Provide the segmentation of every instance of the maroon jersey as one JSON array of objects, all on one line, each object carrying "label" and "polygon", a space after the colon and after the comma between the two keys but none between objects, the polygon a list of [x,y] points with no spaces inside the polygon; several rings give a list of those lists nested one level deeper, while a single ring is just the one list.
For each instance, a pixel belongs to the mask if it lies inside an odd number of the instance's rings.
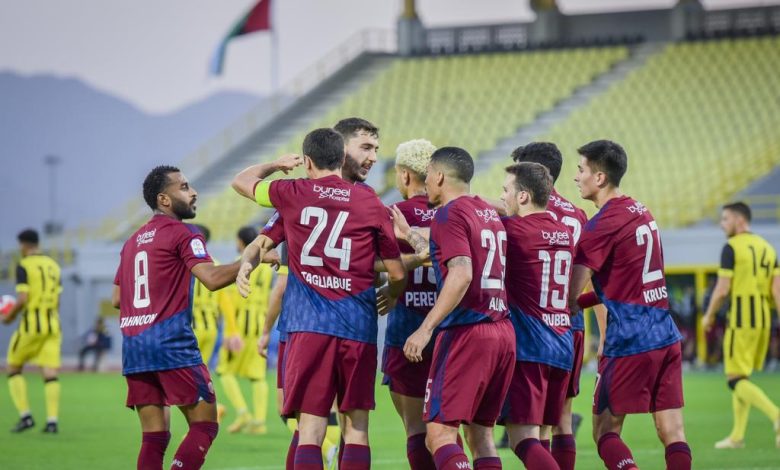
[{"label": "maroon jersey", "polygon": [[[581,236],[582,230],[588,219],[586,213],[581,209],[573,205],[572,203],[562,196],[553,188],[549,200],[547,207],[547,211],[557,220],[561,222],[571,230],[573,239],[572,241],[575,248]],[[571,326],[573,330],[580,331],[584,331],[584,316],[581,314],[571,317]]]},{"label": "maroon jersey", "polygon": [[174,218],[165,215],[157,214],[128,239],[122,249],[120,262],[114,282],[120,288],[120,327],[123,337],[123,375],[193,366],[203,363],[197,342],[191,328],[192,316],[191,304],[193,283],[194,279],[190,271],[197,264],[212,261],[206,249],[205,241],[198,230]]},{"label": "maroon jersey", "polygon": [[[350,183],[335,175],[317,179],[276,180],[268,186],[268,197],[283,219],[284,235],[287,245],[290,274],[283,304],[285,312],[283,329],[289,333],[301,331],[327,334],[353,340],[375,343],[377,330],[376,313],[376,295],[373,287],[375,258],[392,259],[398,258],[400,254],[389,214],[374,192],[366,186]],[[277,242],[281,241],[278,231],[270,230],[265,233]]]},{"label": "maroon jersey", "polygon": [[[385,338],[385,344],[390,346],[403,347],[406,340],[422,323],[424,317],[435,304],[437,289],[435,273],[433,267],[420,266],[409,273],[406,287],[394,309],[389,313],[388,322]],[[403,213],[408,223],[414,228],[426,228],[430,226],[436,211],[428,207],[428,200],[426,195],[419,195],[397,204],[398,209]],[[403,243],[400,247],[403,253],[414,253],[413,249]]]},{"label": "maroon jersey", "polygon": [[605,356],[625,356],[668,346],[678,341],[681,337],[670,316],[668,298],[664,275],[664,265],[661,241],[657,224],[648,210],[643,204],[627,196],[621,196],[608,201],[594,217],[585,225],[575,258],[575,264],[583,265],[594,271],[593,280],[594,287],[601,301],[608,309],[607,331],[604,352]]},{"label": "maroon jersey", "polygon": [[506,292],[504,288],[505,260],[507,238],[503,225],[495,209],[477,196],[461,196],[438,209],[431,226],[430,252],[436,275],[438,287],[440,291],[448,273],[447,262],[453,258],[463,256],[471,259],[472,269],[472,280],[459,306],[442,321],[440,328],[476,323],[488,320],[493,322],[507,318]]},{"label": "maroon jersey", "polygon": [[586,213],[581,209],[573,205],[572,203],[562,196],[553,188],[547,206],[547,210],[554,218],[570,228],[573,236],[573,244],[575,247],[581,236],[582,230],[588,219]]},{"label": "maroon jersey", "polygon": [[506,278],[507,294],[512,321],[515,327],[518,360],[542,363],[567,370],[571,369],[573,358],[573,346],[568,305],[568,293],[574,252],[572,235],[568,227],[547,212],[518,217],[503,218],[508,240]]}]

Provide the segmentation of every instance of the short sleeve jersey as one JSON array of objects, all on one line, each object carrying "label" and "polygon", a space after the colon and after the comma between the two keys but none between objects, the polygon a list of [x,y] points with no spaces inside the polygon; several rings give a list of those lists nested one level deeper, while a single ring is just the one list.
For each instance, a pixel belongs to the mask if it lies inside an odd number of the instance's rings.
[{"label": "short sleeve jersey", "polygon": [[731,298],[729,316],[729,327],[735,329],[767,329],[771,327],[771,311],[770,307],[771,287],[774,278],[780,275],[776,250],[764,238],[752,233],[741,233],[730,238],[722,250],[720,268],[718,272],[718,276],[731,278]]},{"label": "short sleeve jersey", "polygon": [[585,226],[575,255],[575,263],[586,266],[595,272],[592,279],[597,295],[608,310],[607,329],[604,350],[605,356],[616,357],[631,355],[662,348],[679,341],[681,336],[669,313],[668,295],[664,275],[664,266],[662,248],[658,227],[648,209],[641,203],[627,196],[610,199]]},{"label": "short sleeve jersey", "polygon": [[[389,346],[402,347],[409,336],[417,330],[436,301],[437,289],[435,273],[433,267],[421,266],[409,272],[406,287],[394,309],[388,314],[388,322],[385,337],[385,344]],[[428,207],[428,199],[426,195],[420,195],[398,203],[397,207],[404,215],[410,226],[417,228],[426,228],[430,226],[436,211]],[[402,253],[414,253],[413,249],[407,245],[399,245]]]},{"label": "short sleeve jersey", "polygon": [[120,288],[120,329],[123,336],[122,358],[124,375],[194,366],[203,363],[191,325],[194,278],[190,270],[198,264],[212,261],[206,249],[205,241],[197,229],[169,216],[157,214],[126,241],[122,249],[120,262],[114,282]]},{"label": "short sleeve jersey", "polygon": [[541,363],[570,371],[573,361],[573,343],[568,305],[568,292],[574,253],[573,238],[570,229],[547,212],[503,219],[508,239],[507,253],[506,286],[510,312],[516,335],[518,360]]},{"label": "short sleeve jersey", "polygon": [[439,328],[445,328],[487,321],[498,321],[508,318],[506,293],[504,285],[506,242],[506,233],[497,212],[487,203],[477,196],[461,196],[438,209],[431,225],[430,253],[436,276],[439,293],[448,274],[447,262],[456,257],[470,257],[472,269],[472,280],[458,307],[454,310],[440,323]]},{"label": "short sleeve jersey", "polygon": [[[582,234],[582,230],[588,219],[586,213],[581,209],[575,206],[568,200],[562,196],[553,188],[547,207],[547,211],[557,220],[561,222],[571,230],[573,237],[573,243],[575,248]],[[584,331],[584,318],[582,314],[571,317],[571,326],[574,331]]]},{"label": "short sleeve jersey", "polygon": [[[316,179],[277,180],[258,184],[255,190],[256,199],[260,205],[275,207],[284,221],[283,239],[287,241],[289,268],[288,284],[283,300],[282,328],[289,333],[300,332],[315,332],[368,343],[376,343],[377,327],[376,294],[373,286],[375,258],[394,259],[400,256],[390,216],[375,193],[363,185],[356,185],[334,175]],[[269,232],[276,243],[283,241],[280,235]]]},{"label": "short sleeve jersey", "polygon": [[18,330],[20,335],[44,335],[61,333],[58,311],[61,288],[61,270],[56,261],[48,256],[40,254],[32,254],[21,259],[16,269],[16,291],[27,293],[28,297],[24,313],[21,318]]}]

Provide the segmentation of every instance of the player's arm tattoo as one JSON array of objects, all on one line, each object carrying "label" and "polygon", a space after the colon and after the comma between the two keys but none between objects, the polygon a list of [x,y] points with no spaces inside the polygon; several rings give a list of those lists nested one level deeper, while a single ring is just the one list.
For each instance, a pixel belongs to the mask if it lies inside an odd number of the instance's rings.
[{"label": "player's arm tattoo", "polygon": [[409,232],[407,237],[407,241],[414,250],[417,255],[426,253],[429,249],[429,241],[418,232],[414,230]]},{"label": "player's arm tattoo", "polygon": [[452,268],[458,266],[471,266],[472,262],[470,257],[466,256],[457,256],[447,261],[447,267],[451,269]]}]

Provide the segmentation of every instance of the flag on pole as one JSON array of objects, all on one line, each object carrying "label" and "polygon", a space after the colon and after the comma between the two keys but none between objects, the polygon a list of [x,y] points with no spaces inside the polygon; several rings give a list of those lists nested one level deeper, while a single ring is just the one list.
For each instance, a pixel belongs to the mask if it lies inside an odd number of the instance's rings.
[{"label": "flag on pole", "polygon": [[220,42],[212,58],[210,67],[212,75],[219,75],[222,73],[227,46],[230,40],[236,37],[260,31],[268,31],[272,29],[271,20],[271,4],[272,0],[259,0],[248,12],[239,19],[224,38]]}]

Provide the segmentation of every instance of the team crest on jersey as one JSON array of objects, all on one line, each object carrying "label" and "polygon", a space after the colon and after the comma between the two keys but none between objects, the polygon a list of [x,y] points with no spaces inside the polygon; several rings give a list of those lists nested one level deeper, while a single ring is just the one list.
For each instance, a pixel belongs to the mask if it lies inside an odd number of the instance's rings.
[{"label": "team crest on jersey", "polygon": [[634,214],[638,214],[640,215],[645,213],[649,210],[640,202],[636,201],[632,206],[628,206],[627,208],[630,213]]},{"label": "team crest on jersey", "polygon": [[320,199],[326,198],[337,201],[344,202],[350,202],[351,190],[349,189],[326,187],[315,184],[313,187],[313,191],[319,194]]},{"label": "team crest on jersey", "polygon": [[433,220],[436,213],[436,209],[421,209],[415,207],[414,210],[415,215],[419,217],[423,222]]},{"label": "team crest on jersey", "polygon": [[569,246],[571,243],[570,235],[569,232],[563,231],[558,231],[550,232],[542,230],[541,233],[544,240],[548,241],[550,245],[560,245]]},{"label": "team crest on jersey", "polygon": [[201,240],[196,238],[192,240],[190,244],[193,255],[199,258],[205,258],[207,255],[205,246]]},{"label": "team crest on jersey", "polygon": [[154,239],[156,232],[156,228],[149,231],[144,232],[138,235],[136,239],[137,245],[139,247],[144,244],[152,243]]},{"label": "team crest on jersey", "polygon": [[500,219],[496,210],[492,209],[488,209],[484,210],[475,209],[476,214],[481,218],[487,223],[491,221],[500,222]]},{"label": "team crest on jersey", "polygon": [[567,212],[574,212],[575,210],[574,206],[571,202],[564,200],[558,196],[551,194],[549,200],[553,202],[553,206]]}]

